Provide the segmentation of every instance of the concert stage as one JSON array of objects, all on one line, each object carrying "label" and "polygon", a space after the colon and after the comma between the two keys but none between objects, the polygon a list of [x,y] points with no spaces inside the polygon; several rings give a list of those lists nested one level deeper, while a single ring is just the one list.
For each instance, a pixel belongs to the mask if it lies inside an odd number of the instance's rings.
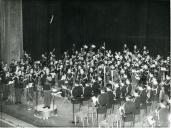
[{"label": "concert stage", "polygon": [[0,127],[13,127],[7,123],[0,121]]},{"label": "concert stage", "polygon": [[[25,122],[38,127],[72,127],[75,125],[72,122],[73,117],[72,112],[72,104],[70,102],[66,102],[64,99],[60,98],[57,97],[55,101],[55,105],[57,106],[57,116],[50,117],[46,120],[38,118],[34,116],[34,110],[27,110],[27,105],[23,104],[19,104],[17,105],[9,101],[2,103],[1,104],[1,111],[7,114]],[[78,111],[78,107],[79,106],[75,105],[75,111]],[[77,127],[82,126],[82,124],[81,123],[77,123]]]},{"label": "concert stage", "polygon": [[[1,104],[1,108],[2,112],[3,112],[18,119],[23,121],[27,123],[35,126],[36,127],[74,127],[76,126],[72,123],[73,120],[72,105],[70,102],[66,102],[65,100],[61,98],[57,98],[55,104],[57,107],[57,116],[55,116],[51,117],[46,120],[38,118],[34,116],[34,111],[32,110],[27,110],[27,106],[23,104],[19,105],[16,105],[10,102],[6,102]],[[135,127],[139,127],[141,126],[141,122],[135,122]],[[75,111],[78,111],[79,106],[77,105],[75,105]],[[77,123],[77,127],[82,127],[82,123]],[[91,121],[90,119],[88,127],[92,127]],[[94,125],[93,127],[95,127]]]}]

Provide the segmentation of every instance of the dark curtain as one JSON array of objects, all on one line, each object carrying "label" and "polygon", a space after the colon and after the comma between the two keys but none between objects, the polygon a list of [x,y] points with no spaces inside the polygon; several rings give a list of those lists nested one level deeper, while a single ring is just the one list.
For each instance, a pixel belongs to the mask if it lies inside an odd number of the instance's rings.
[{"label": "dark curtain", "polygon": [[48,38],[48,19],[47,2],[45,1],[31,0],[29,1],[25,0],[27,1],[23,1],[23,38],[24,50],[28,51],[27,52],[32,54],[33,58],[36,58],[40,56],[41,54],[42,53],[47,51],[48,49],[48,42],[47,44]]},{"label": "dark curtain", "polygon": [[[60,0],[56,1],[41,0],[23,1],[23,18],[24,40],[24,49],[32,54],[33,57],[35,58],[39,57],[41,53],[49,51],[56,47],[55,55],[59,56],[65,51],[71,49],[73,43],[75,43],[78,49],[84,44],[89,44],[93,43],[99,46],[101,44],[106,41],[106,47],[112,49],[113,51],[122,49],[124,43],[127,43],[129,47],[133,47],[134,44],[141,48],[146,45],[153,55],[160,54],[164,56],[169,55],[170,41],[170,25],[169,0],[144,0],[140,1],[134,0],[124,0],[102,1],[83,1],[79,0],[65,1]],[[49,23],[53,11],[54,19],[52,24]]]},{"label": "dark curtain", "polygon": [[23,37],[22,14],[22,0],[0,0],[0,60],[1,58],[4,62],[5,63],[11,63],[9,62],[13,59],[20,60],[21,56],[22,58],[23,50]]}]

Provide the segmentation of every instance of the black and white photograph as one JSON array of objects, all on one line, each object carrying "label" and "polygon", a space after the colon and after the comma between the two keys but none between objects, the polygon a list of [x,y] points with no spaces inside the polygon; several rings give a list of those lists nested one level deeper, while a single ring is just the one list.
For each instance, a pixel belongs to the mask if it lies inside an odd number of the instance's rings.
[{"label": "black and white photograph", "polygon": [[170,66],[171,55],[170,52],[170,0],[0,0],[0,127],[35,128],[116,128],[171,128],[171,97],[170,93],[171,89],[170,85],[171,81]]}]

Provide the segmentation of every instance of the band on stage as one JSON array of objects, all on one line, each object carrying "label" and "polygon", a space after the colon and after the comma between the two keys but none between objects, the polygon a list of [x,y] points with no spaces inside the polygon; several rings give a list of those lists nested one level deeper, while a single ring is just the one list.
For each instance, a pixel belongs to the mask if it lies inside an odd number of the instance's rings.
[{"label": "band on stage", "polygon": [[[141,103],[148,103],[152,99],[161,102],[170,100],[170,57],[165,58],[159,55],[156,57],[151,56],[145,45],[141,51],[135,44],[132,52],[125,43],[122,51],[113,53],[111,50],[107,50],[104,42],[104,44],[98,48],[94,45],[89,46],[85,45],[79,50],[76,50],[75,43],[70,51],[66,51],[60,59],[56,59],[54,52],[55,49],[48,54],[47,53],[43,54],[38,61],[34,61],[25,51],[24,57],[20,61],[12,60],[10,65],[4,64],[2,61],[0,68],[0,81],[1,90],[0,95],[3,100],[11,100],[17,104],[22,104],[22,96],[25,91],[27,103],[30,107],[30,103],[35,101],[35,106],[38,104],[39,96],[43,96],[44,100],[44,104],[43,108],[50,108],[51,106],[52,93],[60,93],[62,97],[66,97],[69,101],[73,98],[77,98],[83,100],[92,99],[95,104],[102,106],[113,101],[114,98],[116,102],[128,102],[129,106],[134,110],[134,106],[129,102],[137,99],[135,98],[140,97]],[[126,108],[125,111],[131,111],[130,108]]]}]

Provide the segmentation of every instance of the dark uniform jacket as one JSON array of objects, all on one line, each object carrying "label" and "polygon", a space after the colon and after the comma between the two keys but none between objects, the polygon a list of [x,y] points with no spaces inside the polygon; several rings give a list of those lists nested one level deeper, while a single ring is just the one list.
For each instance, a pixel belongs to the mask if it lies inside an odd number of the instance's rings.
[{"label": "dark uniform jacket", "polygon": [[92,90],[95,96],[98,96],[96,95],[100,94],[100,86],[96,81],[92,86]]},{"label": "dark uniform jacket", "polygon": [[51,83],[52,85],[51,81],[47,80],[47,77],[51,77],[51,75],[47,76],[48,75],[44,75],[41,80],[42,86],[43,86],[43,90],[50,90],[51,88]]},{"label": "dark uniform jacket", "polygon": [[141,92],[140,97],[140,102],[142,105],[142,107],[145,107],[146,105],[147,97],[147,93],[145,89]]},{"label": "dark uniform jacket", "polygon": [[75,86],[72,91],[72,94],[74,98],[81,98],[82,93],[83,95],[83,90],[81,86]]},{"label": "dark uniform jacket", "polygon": [[15,77],[14,80],[14,86],[15,88],[19,88],[22,89],[24,85],[24,82],[20,79],[22,79],[20,75],[19,77]]},{"label": "dark uniform jacket", "polygon": [[122,98],[125,99],[127,91],[127,86],[125,84],[121,89]]},{"label": "dark uniform jacket", "polygon": [[116,97],[115,95],[116,99],[120,99],[121,91],[119,86],[116,90]]},{"label": "dark uniform jacket", "polygon": [[128,85],[127,90],[127,95],[131,95],[132,87],[132,85]]},{"label": "dark uniform jacket", "polygon": [[84,99],[90,98],[92,95],[92,88],[90,86],[86,86],[84,89],[84,95],[83,93]]},{"label": "dark uniform jacket", "polygon": [[134,113],[136,106],[135,108],[135,103],[131,101],[127,101],[124,105],[125,115],[129,114]]},{"label": "dark uniform jacket", "polygon": [[109,100],[109,94],[107,93],[101,93],[103,94],[99,95],[98,100],[100,106],[106,106],[108,104]]},{"label": "dark uniform jacket", "polygon": [[114,95],[112,91],[109,91],[107,92],[108,96],[108,101],[107,108],[111,108],[114,100]]}]

